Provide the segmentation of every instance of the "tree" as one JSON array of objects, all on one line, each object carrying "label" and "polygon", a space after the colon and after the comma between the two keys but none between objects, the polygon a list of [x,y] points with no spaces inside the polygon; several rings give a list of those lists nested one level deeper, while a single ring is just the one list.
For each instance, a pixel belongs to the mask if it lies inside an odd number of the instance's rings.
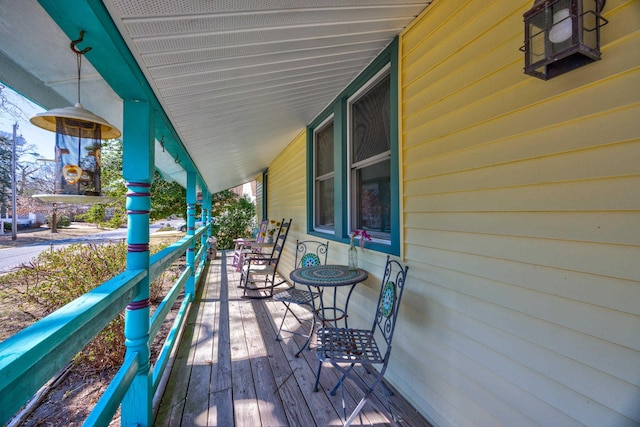
[{"label": "tree", "polygon": [[34,160],[39,157],[39,153],[35,151],[37,148],[34,144],[16,146],[16,190],[18,195],[23,195],[27,193],[29,184],[31,180],[38,171],[40,167]]},{"label": "tree", "polygon": [[[101,185],[103,194],[115,201],[102,205],[93,205],[81,218],[89,222],[102,226],[117,228],[126,222],[126,196],[127,190],[125,181],[122,175],[122,167],[123,149],[121,139],[103,141],[101,152]],[[155,220],[165,218],[172,215],[186,216],[186,190],[176,183],[164,181],[160,173],[155,171],[151,189],[151,206],[150,219]]]},{"label": "tree", "polygon": [[152,206],[150,215],[150,219],[155,220],[166,218],[173,215],[179,215],[186,218],[186,191],[181,185],[176,182],[169,182],[164,180],[159,172],[155,171],[151,189],[152,199]]},{"label": "tree", "polygon": [[25,118],[27,116],[25,114],[15,101],[14,102],[11,96],[12,91],[10,91],[7,87],[0,83],[0,111],[4,112],[8,114],[12,117],[17,120],[21,118]]},{"label": "tree", "polygon": [[247,237],[255,226],[255,205],[245,197],[241,197],[229,190],[226,190],[221,192],[214,194],[212,198],[212,216],[214,219],[212,227],[212,235],[216,236],[218,248],[225,249],[229,249],[233,247],[233,239],[240,237]]},{"label": "tree", "polygon": [[[25,193],[30,179],[38,169],[35,160],[39,155],[34,144],[29,144],[22,136],[18,135],[15,142],[16,164],[16,198]],[[6,132],[0,132],[0,214],[11,204],[12,192],[12,185],[11,181],[12,163],[13,135]],[[8,115],[17,122],[26,120],[26,115],[19,105],[19,103],[22,98],[0,83],[0,113]]]},{"label": "tree", "polygon": [[[122,144],[120,140],[104,141],[102,147],[101,176],[102,190],[105,196],[112,198],[116,201],[106,204],[92,206],[87,213],[80,216],[84,220],[101,226],[118,227],[126,221],[126,211],[125,206],[127,189],[122,174]],[[255,205],[245,197],[240,197],[229,189],[212,195],[212,215],[214,222],[212,234],[217,236],[219,248],[230,248],[235,238],[249,235],[255,226]],[[165,181],[160,173],[156,171],[151,187],[151,205],[150,220],[156,220],[166,218],[173,215],[178,215],[186,219],[186,190],[176,182]],[[196,217],[202,208],[197,204],[196,209]]]},{"label": "tree", "polygon": [[51,161],[44,161],[38,163],[40,167],[30,174],[25,180],[23,194],[27,196],[31,196],[35,194],[55,194],[55,162]]},{"label": "tree", "polygon": [[0,135],[0,214],[5,211],[10,204],[11,196],[11,142],[4,136]]},{"label": "tree", "polygon": [[90,207],[86,213],[79,215],[79,219],[104,227],[117,228],[126,222],[126,186],[122,174],[122,142],[118,139],[103,141],[101,145],[101,166],[100,171],[101,185],[101,189],[104,196],[114,200],[108,203],[95,204]]}]

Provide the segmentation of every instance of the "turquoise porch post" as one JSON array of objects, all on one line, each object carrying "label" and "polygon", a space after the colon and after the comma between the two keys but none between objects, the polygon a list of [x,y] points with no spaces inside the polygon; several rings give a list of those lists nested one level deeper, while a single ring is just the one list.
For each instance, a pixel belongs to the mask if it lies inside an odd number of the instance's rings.
[{"label": "turquoise porch post", "polygon": [[[196,195],[196,173],[188,170],[187,175],[186,202],[187,204],[187,235],[192,237],[195,233],[195,217]],[[187,266],[192,268],[192,272],[187,281],[185,289],[188,298],[192,299],[195,294],[195,267],[194,263],[195,253],[195,239],[192,240],[186,254],[186,260]]]},{"label": "turquoise porch post", "polygon": [[[126,204],[128,219],[128,235],[127,270],[149,269],[150,256],[149,249],[149,215],[151,207],[150,189],[153,176],[154,159],[153,132],[153,113],[149,103],[144,101],[124,100],[123,160],[123,175],[127,187]],[[138,353],[139,369],[122,403],[121,422],[123,426],[137,425],[147,427],[152,425],[152,389],[149,359],[150,355],[149,342],[149,279],[148,275],[140,283],[137,295],[127,307],[125,314],[125,341],[127,354]]]},{"label": "turquoise porch post", "polygon": [[[209,192],[203,189],[202,210],[202,221],[203,225],[208,225],[211,221],[211,211],[210,200],[211,200]],[[211,235],[211,228],[209,228],[207,232],[202,234],[202,238],[201,241],[202,245],[206,245],[208,239]]]},{"label": "turquoise porch post", "polygon": [[[212,208],[212,199],[213,199],[211,191],[207,191],[207,205],[209,213],[209,223],[211,223],[212,224],[214,220]],[[212,231],[212,227],[210,227],[208,231],[208,233],[210,237],[213,235]]]}]

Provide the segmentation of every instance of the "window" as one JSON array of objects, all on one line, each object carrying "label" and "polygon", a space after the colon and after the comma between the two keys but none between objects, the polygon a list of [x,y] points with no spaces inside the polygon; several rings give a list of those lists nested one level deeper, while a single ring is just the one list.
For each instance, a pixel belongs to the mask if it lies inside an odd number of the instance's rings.
[{"label": "window", "polygon": [[314,131],[314,160],[315,158],[314,170],[315,186],[314,191],[315,197],[314,204],[315,208],[314,217],[314,229],[318,231],[330,232],[334,232],[334,148],[333,150],[334,140],[333,134],[334,130],[333,119],[332,116]]},{"label": "window", "polygon": [[307,137],[308,233],[325,237],[346,243],[354,229],[366,229],[374,239],[366,245],[370,249],[398,255],[400,251],[399,170],[398,158],[397,43],[395,39],[308,127]]},{"label": "window", "polygon": [[387,66],[383,71],[358,93],[348,100],[349,111],[350,181],[351,181],[349,199],[351,212],[350,223],[352,229],[366,229],[375,239],[390,240],[390,184],[391,180],[390,169],[391,144],[390,139],[390,78]]}]

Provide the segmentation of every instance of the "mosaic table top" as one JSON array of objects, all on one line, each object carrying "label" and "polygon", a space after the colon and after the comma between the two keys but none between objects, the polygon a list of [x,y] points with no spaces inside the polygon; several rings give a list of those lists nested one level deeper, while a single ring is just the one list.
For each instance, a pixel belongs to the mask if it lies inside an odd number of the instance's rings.
[{"label": "mosaic table top", "polygon": [[318,265],[320,266],[306,267],[293,270],[290,274],[290,279],[295,282],[312,286],[324,287],[331,286],[344,286],[351,285],[367,280],[368,274],[364,269],[351,270],[345,265]]}]

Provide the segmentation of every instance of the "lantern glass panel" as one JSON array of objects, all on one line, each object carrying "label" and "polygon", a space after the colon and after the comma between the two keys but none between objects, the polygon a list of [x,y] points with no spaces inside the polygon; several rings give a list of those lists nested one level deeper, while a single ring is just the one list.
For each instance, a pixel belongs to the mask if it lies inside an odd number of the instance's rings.
[{"label": "lantern glass panel", "polygon": [[565,50],[571,47],[574,42],[575,34],[574,27],[576,27],[575,16],[575,11],[572,9],[571,0],[561,0],[551,5],[548,26],[549,29],[548,34],[550,52],[548,56],[552,57]]},{"label": "lantern glass panel", "polygon": [[100,165],[101,135],[100,126],[88,126],[88,122],[58,117],[56,121],[56,179],[55,190],[56,194],[78,195],[99,196],[101,191],[100,176]]},{"label": "lantern glass panel", "polygon": [[545,41],[546,25],[544,8],[541,12],[536,15],[532,16],[528,23],[528,41],[527,39],[528,47],[527,51],[528,57],[528,64],[534,64],[545,59],[546,54]]}]

